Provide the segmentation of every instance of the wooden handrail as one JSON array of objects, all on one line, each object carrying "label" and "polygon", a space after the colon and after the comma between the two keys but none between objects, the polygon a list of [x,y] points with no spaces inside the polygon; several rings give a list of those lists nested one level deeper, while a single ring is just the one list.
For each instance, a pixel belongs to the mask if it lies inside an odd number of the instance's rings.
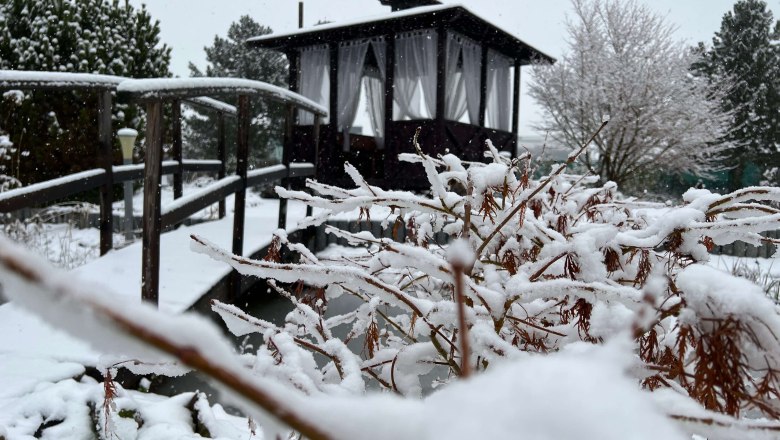
[{"label": "wooden handrail", "polygon": [[[326,108],[294,92],[259,81],[231,78],[188,78],[131,79],[115,76],[54,72],[0,71],[0,90],[16,89],[83,90],[99,92],[99,146],[97,160],[102,169],[87,171],[85,175],[71,175],[0,197],[0,213],[52,200],[99,187],[101,192],[101,255],[110,250],[112,238],[112,185],[136,179],[144,179],[142,262],[142,299],[158,304],[160,235],[164,227],[174,226],[199,210],[220,201],[220,219],[225,215],[224,199],[234,193],[233,252],[240,255],[243,251],[245,194],[248,187],[278,180],[285,186],[289,178],[315,175],[316,166],[311,164],[290,164],[291,129],[296,114],[295,108],[314,114],[316,134],[321,118],[329,116]],[[252,171],[248,171],[251,96],[285,104],[287,109],[283,164]],[[147,112],[145,161],[143,165],[112,166],[112,128],[111,130],[112,91],[133,101],[145,103]],[[218,110],[218,161],[189,161],[182,158],[180,107],[181,100]],[[230,177],[225,176],[225,114],[237,117],[237,131],[236,174]],[[186,197],[181,190],[181,174],[186,171],[218,171],[218,181]],[[174,123],[172,129],[174,161],[162,162],[163,126],[163,106],[167,101],[173,104]],[[160,199],[161,175],[170,173],[175,175],[175,201],[163,209]],[[236,97],[239,105],[235,107],[207,96],[231,95]],[[240,291],[240,278],[237,271],[231,279],[230,291],[235,295]],[[280,200],[279,227],[286,227],[286,205]]]},{"label": "wooden handrail", "polygon": [[298,108],[323,117],[328,116],[328,110],[324,107],[307,98],[283,88],[259,81],[235,78],[200,77],[198,78],[170,78],[148,79],[133,79],[121,82],[117,88],[117,92],[134,100],[145,102],[157,100],[162,101],[178,99],[186,99],[204,96],[235,95],[255,96],[286,104],[291,104]]},{"label": "wooden handrail", "polygon": [[[118,85],[124,81],[132,80],[130,78],[118,76],[83,73],[51,72],[14,70],[0,70],[0,90],[28,89],[45,90],[75,90],[98,91],[116,91]],[[238,114],[235,106],[226,103],[206,96],[194,96],[189,98],[183,98],[188,103],[232,116]]]}]

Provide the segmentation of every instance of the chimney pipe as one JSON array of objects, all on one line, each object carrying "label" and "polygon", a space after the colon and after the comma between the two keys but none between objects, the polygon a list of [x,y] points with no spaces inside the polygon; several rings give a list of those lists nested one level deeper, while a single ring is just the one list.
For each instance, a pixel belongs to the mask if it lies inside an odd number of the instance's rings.
[{"label": "chimney pipe", "polygon": [[303,28],[304,18],[304,4],[302,0],[300,0],[298,4],[298,26],[299,28]]}]

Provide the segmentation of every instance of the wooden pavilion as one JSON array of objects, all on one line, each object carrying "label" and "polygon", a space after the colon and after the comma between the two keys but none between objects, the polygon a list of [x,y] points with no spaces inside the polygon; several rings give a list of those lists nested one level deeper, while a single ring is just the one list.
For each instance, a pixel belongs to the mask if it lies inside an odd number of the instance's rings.
[{"label": "wooden pavilion", "polygon": [[[412,140],[416,129],[420,129],[419,141],[424,152],[434,155],[451,152],[467,160],[483,160],[484,142],[489,138],[498,149],[514,156],[517,142],[520,83],[520,67],[536,60],[555,62],[551,58],[460,5],[441,5],[437,0],[379,0],[393,10],[388,14],[350,22],[322,24],[288,33],[259,36],[248,40],[249,46],[282,51],[289,59],[289,88],[330,109],[330,116],[320,124],[309,115],[300,114],[288,141],[287,160],[317,162],[318,180],[337,184],[348,183],[342,165],[346,160],[357,167],[371,184],[397,188],[415,189],[428,187],[420,167],[397,161],[399,153],[414,151]],[[357,132],[353,126],[361,99],[361,89],[373,135]]]}]

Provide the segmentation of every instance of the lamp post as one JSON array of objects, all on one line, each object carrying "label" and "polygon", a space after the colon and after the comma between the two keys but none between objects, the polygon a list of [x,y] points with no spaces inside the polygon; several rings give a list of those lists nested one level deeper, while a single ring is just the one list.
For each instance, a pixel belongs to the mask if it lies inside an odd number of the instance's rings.
[{"label": "lamp post", "polygon": [[[133,228],[133,223],[134,219],[132,201],[132,181],[129,180],[124,182],[124,203],[125,207],[124,226],[125,237],[126,241],[131,241],[134,239]],[[123,164],[127,165],[132,164],[133,148],[139,132],[131,128],[123,128],[118,130],[117,134],[121,147],[123,160]]]}]

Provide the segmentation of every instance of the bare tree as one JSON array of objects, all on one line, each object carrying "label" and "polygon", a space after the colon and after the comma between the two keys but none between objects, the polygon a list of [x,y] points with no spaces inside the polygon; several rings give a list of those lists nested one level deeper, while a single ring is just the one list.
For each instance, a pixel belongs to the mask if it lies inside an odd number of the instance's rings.
[{"label": "bare tree", "polygon": [[697,55],[683,44],[673,39],[674,27],[657,14],[633,0],[572,0],[575,16],[568,22],[569,52],[556,64],[535,66],[529,93],[544,107],[547,118],[538,128],[547,132],[556,140],[572,148],[582,145],[600,125],[604,117],[611,117],[610,124],[595,140],[588,152],[580,158],[592,173],[600,176],[603,181],[609,180],[637,189],[637,185],[648,186],[646,178],[654,173],[675,174],[689,173],[704,178],[718,169],[718,158],[729,145],[721,141],[730,120],[719,108],[718,102],[724,87],[712,85],[689,74],[689,69]]}]

